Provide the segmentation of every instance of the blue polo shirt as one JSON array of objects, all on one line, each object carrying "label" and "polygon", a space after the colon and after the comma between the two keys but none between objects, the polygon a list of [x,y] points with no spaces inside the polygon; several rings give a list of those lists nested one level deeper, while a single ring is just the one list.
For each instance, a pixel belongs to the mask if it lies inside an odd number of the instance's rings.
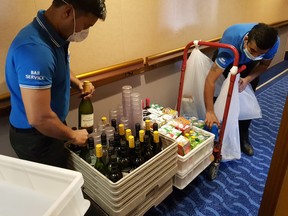
[{"label": "blue polo shirt", "polygon": [[[7,54],[5,74],[8,87],[10,91],[11,99],[11,104],[10,123],[17,128],[30,128],[32,127],[28,122],[21,95],[20,88],[37,89],[51,89],[51,108],[57,115],[61,121],[64,121],[69,111],[70,91],[70,74],[68,54],[68,49],[69,43],[63,39],[45,19],[44,15],[45,11],[39,11],[37,15],[32,22],[20,31],[13,41]],[[39,104],[38,109],[41,109],[41,104]]]},{"label": "blue polo shirt", "polygon": [[[244,50],[244,38],[248,33],[256,24],[257,23],[249,23],[245,24],[238,24],[228,27],[223,34],[222,39],[221,37],[220,43],[230,44],[232,45],[238,50],[239,54],[239,65],[246,64],[252,61],[251,59],[247,58],[243,50]],[[215,61],[216,63],[220,68],[224,69],[230,65],[234,60],[234,56],[233,52],[229,49],[224,48],[220,48],[217,57]],[[279,36],[277,41],[271,49],[262,56],[261,55],[262,59],[264,59],[268,60],[273,58],[277,52],[279,45],[280,41]]]}]

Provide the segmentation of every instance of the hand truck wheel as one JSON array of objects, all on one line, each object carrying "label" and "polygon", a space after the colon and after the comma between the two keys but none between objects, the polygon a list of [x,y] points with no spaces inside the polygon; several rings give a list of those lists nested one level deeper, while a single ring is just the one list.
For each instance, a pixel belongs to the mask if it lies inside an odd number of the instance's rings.
[{"label": "hand truck wheel", "polygon": [[208,174],[208,179],[212,181],[213,180],[217,177],[218,172],[220,163],[218,162],[212,162],[209,167]]}]

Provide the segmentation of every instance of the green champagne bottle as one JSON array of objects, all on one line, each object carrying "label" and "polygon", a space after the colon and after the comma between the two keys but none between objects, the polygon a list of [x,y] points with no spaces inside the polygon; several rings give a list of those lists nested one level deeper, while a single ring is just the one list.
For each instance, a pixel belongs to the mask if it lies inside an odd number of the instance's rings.
[{"label": "green champagne bottle", "polygon": [[112,155],[111,158],[110,171],[108,177],[111,181],[115,183],[116,182],[122,178],[123,176],[123,175],[119,168],[116,155]]},{"label": "green champagne bottle", "polygon": [[83,86],[84,94],[80,97],[82,97],[78,110],[78,125],[79,129],[86,129],[89,134],[93,132],[94,124],[94,115],[93,106],[91,100],[88,98],[83,98],[89,93],[90,85],[91,85],[90,81],[84,81]]},{"label": "green champagne bottle", "polygon": [[102,149],[102,145],[101,144],[97,144],[96,147],[96,161],[94,166],[95,168],[96,169],[101,173],[106,176],[108,175],[108,171],[106,165],[104,163],[102,155],[103,155]]}]

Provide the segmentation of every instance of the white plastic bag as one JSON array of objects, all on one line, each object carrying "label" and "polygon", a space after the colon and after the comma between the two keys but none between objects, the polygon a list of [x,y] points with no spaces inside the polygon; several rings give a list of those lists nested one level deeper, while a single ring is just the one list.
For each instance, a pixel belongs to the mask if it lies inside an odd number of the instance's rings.
[{"label": "white plastic bag", "polygon": [[[239,131],[238,118],[240,110],[239,101],[238,81],[239,81],[240,74],[237,74],[236,77],[232,94],[232,97],[230,103],[226,125],[222,142],[222,147],[221,152],[222,156],[222,160],[229,160],[240,159],[241,157],[240,140]],[[228,77],[224,82],[219,95],[214,105],[214,110],[217,117],[221,123],[223,119],[224,110],[229,87],[231,74],[229,73]]]},{"label": "white plastic bag", "polygon": [[250,83],[245,89],[245,90],[240,93],[239,94],[239,103],[240,107],[239,120],[244,120],[260,118],[262,117],[262,112],[254,92]]},{"label": "white plastic bag", "polygon": [[[213,63],[211,59],[201,52],[197,46],[192,51],[187,61],[183,87],[183,92],[181,105],[181,109],[180,113],[184,116],[186,115],[195,116],[201,119],[205,119],[206,111],[204,100],[204,90],[205,80],[208,73]],[[215,89],[216,96],[218,94],[221,86],[224,80],[224,76],[221,76],[217,81]]]}]

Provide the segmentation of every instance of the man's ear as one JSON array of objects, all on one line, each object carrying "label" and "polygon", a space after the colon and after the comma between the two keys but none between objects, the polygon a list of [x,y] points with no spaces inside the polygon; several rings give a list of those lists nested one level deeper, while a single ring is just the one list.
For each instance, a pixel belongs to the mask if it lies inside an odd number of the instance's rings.
[{"label": "man's ear", "polygon": [[73,19],[73,13],[74,13],[72,5],[64,5],[63,8],[63,13],[62,13],[64,18],[67,18],[71,16]]},{"label": "man's ear", "polygon": [[244,38],[244,40],[248,41],[248,36],[247,34]]}]

